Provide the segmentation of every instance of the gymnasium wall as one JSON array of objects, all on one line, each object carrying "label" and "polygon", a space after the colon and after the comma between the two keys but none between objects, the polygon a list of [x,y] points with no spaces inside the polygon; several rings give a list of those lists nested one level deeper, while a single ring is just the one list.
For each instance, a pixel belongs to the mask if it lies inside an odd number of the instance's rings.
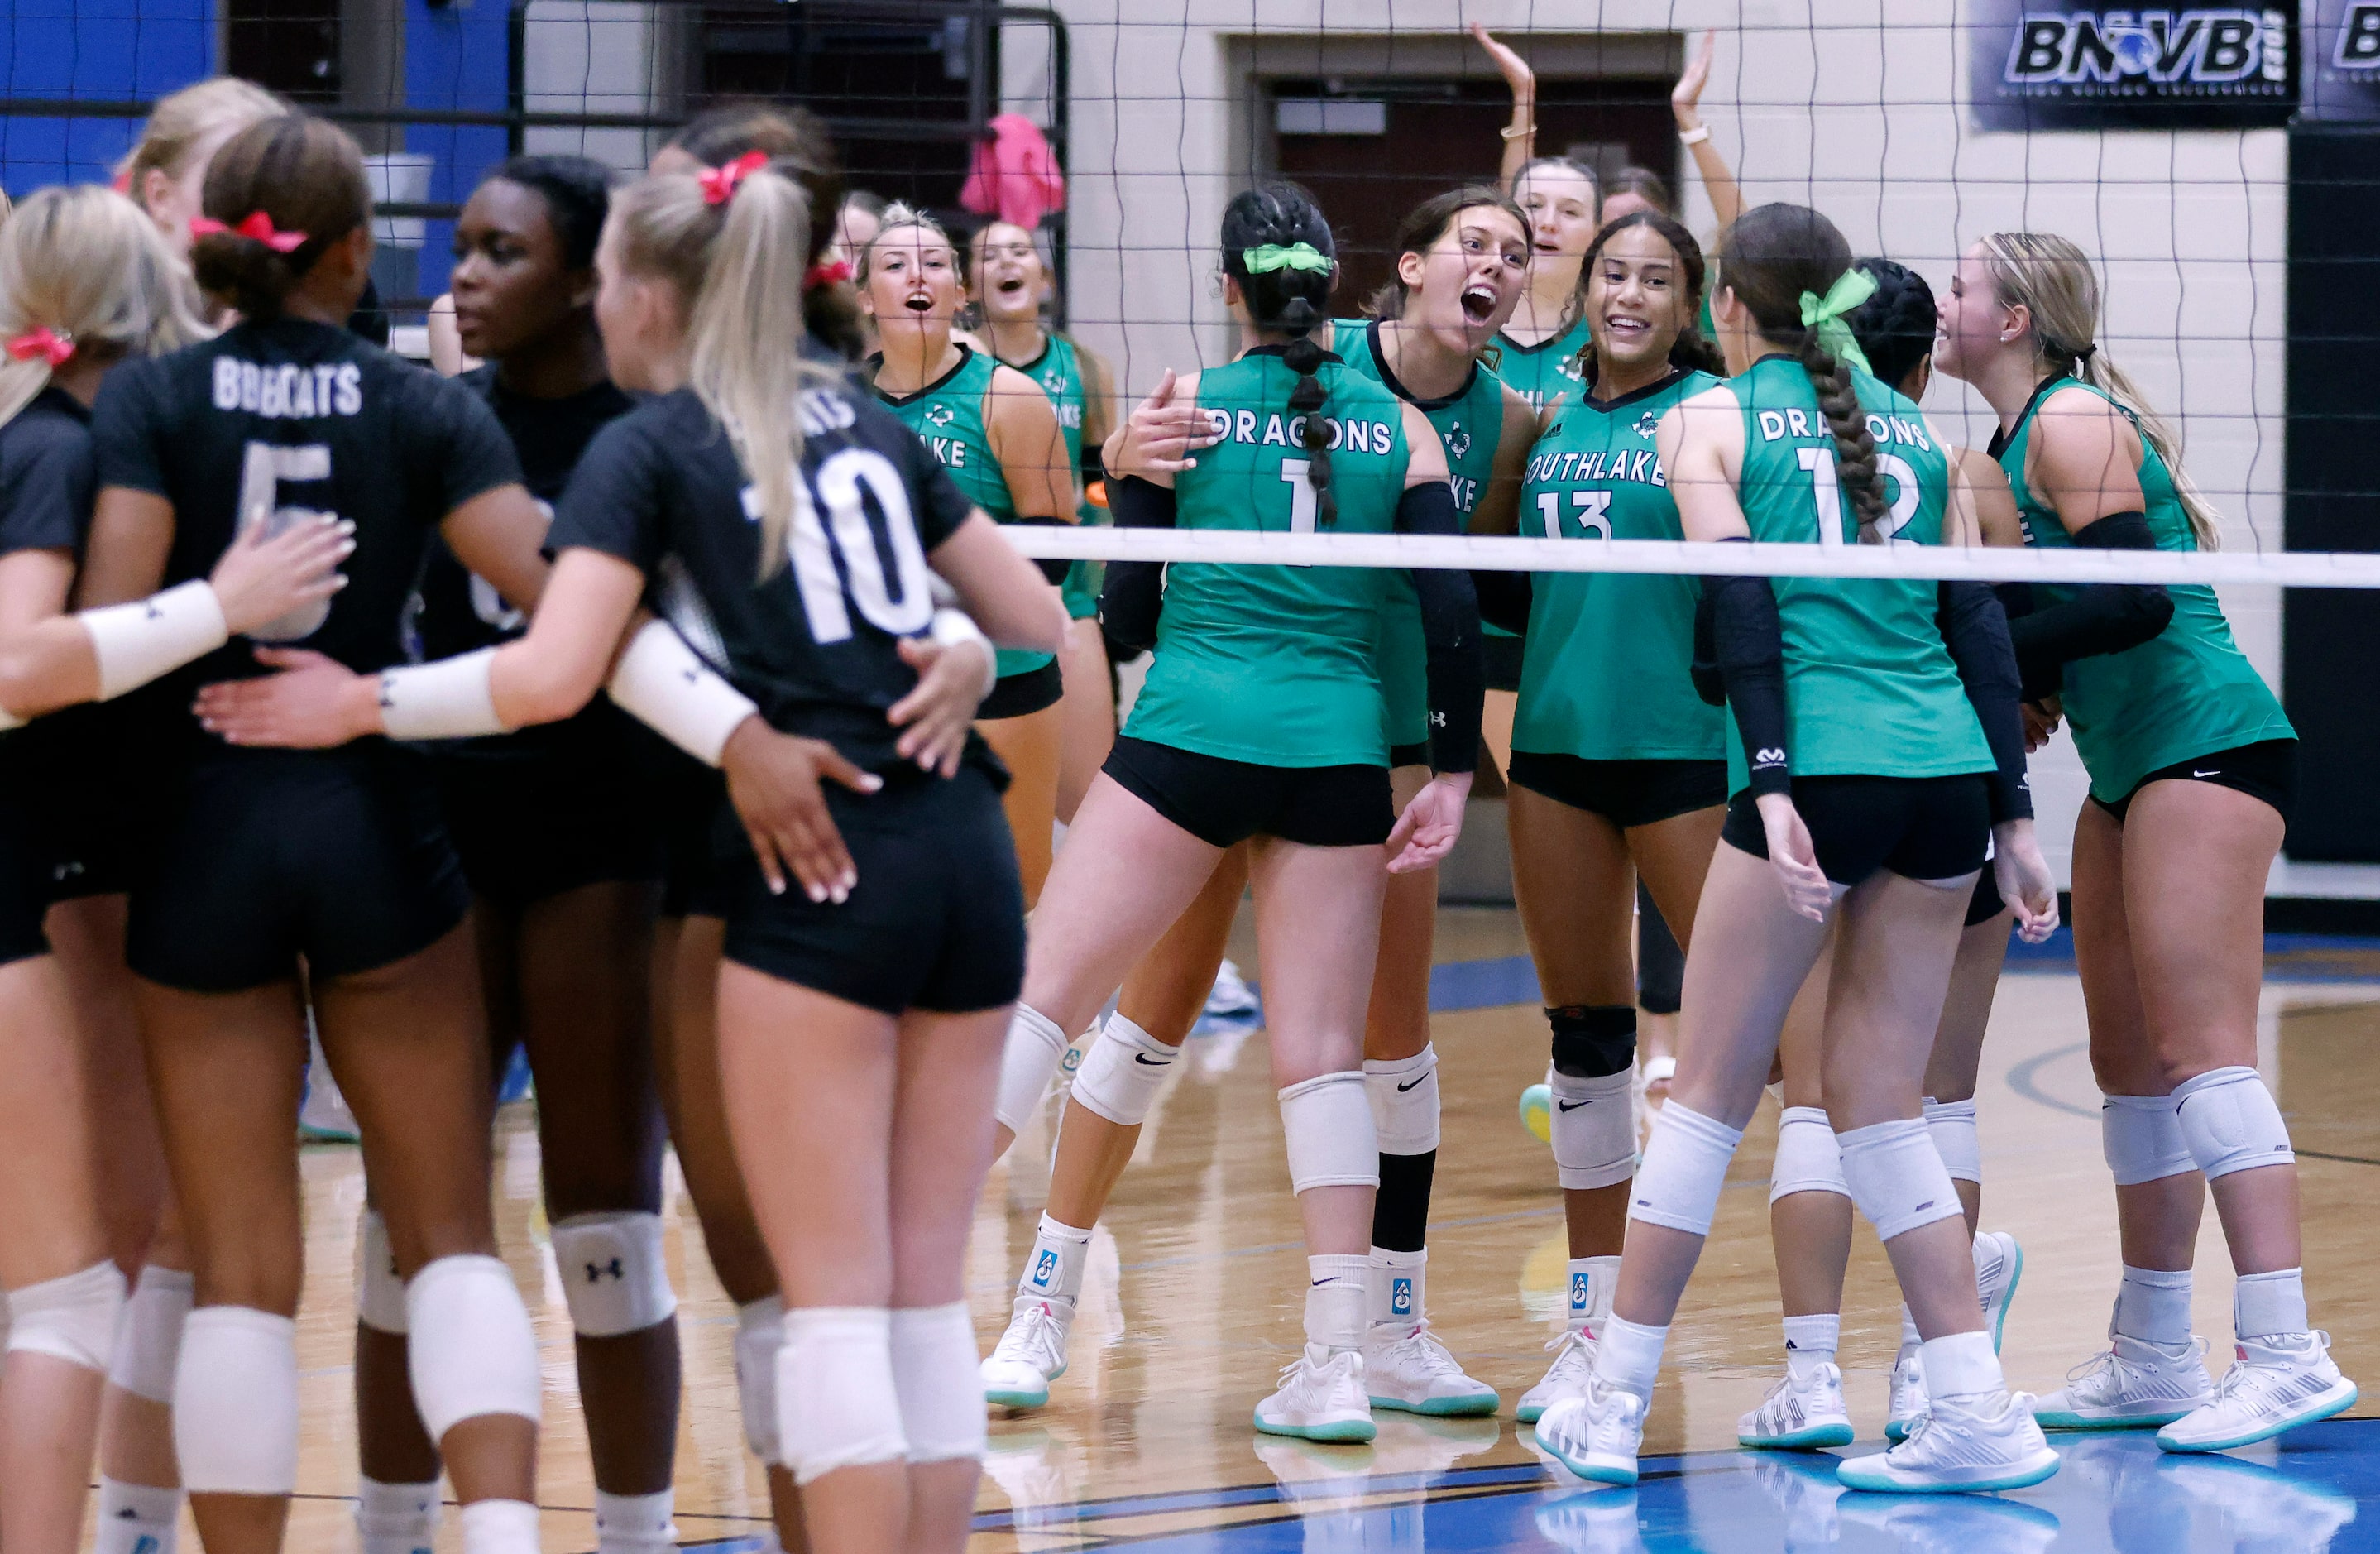
[{"label": "gymnasium wall", "polygon": [[[1983,133],[1972,127],[1964,101],[1968,65],[1955,0],[1605,0],[1559,6],[1519,0],[1400,0],[1390,7],[1293,0],[1192,0],[1160,8],[1138,0],[1054,0],[1072,30],[1074,129],[1070,301],[1076,330],[1117,362],[1125,388],[1144,392],[1163,366],[1224,359],[1232,345],[1214,280],[1213,238],[1223,200],[1264,164],[1269,141],[1248,77],[1303,55],[1302,74],[1489,71],[1461,27],[1482,20],[1534,55],[1524,32],[1669,34],[1723,29],[1703,114],[1753,201],[1790,198],[1827,211],[1859,249],[1900,259],[1943,287],[1960,247],[1982,234],[2016,225],[2059,231],[2105,258],[2108,297],[2103,345],[2183,427],[2192,473],[2226,514],[2228,547],[2280,548],[2287,147],[2285,131]],[[2064,879],[2072,816],[2085,792],[2082,770],[2065,738],[2034,763],[2045,846]],[[2279,684],[2278,590],[2243,588],[2223,595],[2240,644],[2268,679]],[[1944,437],[1980,445],[1993,431],[1989,412],[1959,384],[1939,381],[1925,403]],[[1707,201],[1688,179],[1687,222],[1707,238],[1714,225]],[[1500,148],[1492,140],[1478,146],[1479,169],[1492,172]],[[1395,42],[1374,36],[1392,18]]]}]

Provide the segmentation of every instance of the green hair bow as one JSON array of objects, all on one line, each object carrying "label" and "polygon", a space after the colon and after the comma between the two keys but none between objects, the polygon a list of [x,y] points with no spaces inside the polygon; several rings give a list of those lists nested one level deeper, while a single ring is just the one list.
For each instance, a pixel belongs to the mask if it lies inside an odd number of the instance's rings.
[{"label": "green hair bow", "polygon": [[1840,359],[1865,372],[1871,368],[1844,317],[1868,300],[1877,289],[1874,277],[1856,267],[1848,270],[1835,282],[1823,298],[1814,292],[1803,291],[1800,299],[1800,314],[1803,327],[1815,329],[1820,344]]},{"label": "green hair bow", "polygon": [[1333,268],[1333,261],[1308,243],[1302,241],[1286,247],[1269,244],[1245,249],[1243,253],[1245,268],[1251,276],[1284,269],[1327,273]]}]

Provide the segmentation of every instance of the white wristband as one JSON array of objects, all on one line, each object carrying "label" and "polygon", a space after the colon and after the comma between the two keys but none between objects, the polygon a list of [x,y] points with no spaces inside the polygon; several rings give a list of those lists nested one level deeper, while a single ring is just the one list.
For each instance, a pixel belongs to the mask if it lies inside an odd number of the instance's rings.
[{"label": "white wristband", "polygon": [[944,607],[935,611],[929,623],[929,637],[947,650],[970,642],[982,646],[986,664],[982,695],[988,696],[998,681],[996,652],[989,638],[964,611]]},{"label": "white wristband", "polygon": [[1690,147],[1708,141],[1711,138],[1711,130],[1706,125],[1697,125],[1694,128],[1681,132],[1679,139],[1682,145]]},{"label": "white wristband", "polygon": [[107,700],[143,686],[223,646],[230,637],[221,605],[210,583],[197,578],[139,601],[80,612],[79,618],[91,635],[98,671],[99,699]]},{"label": "white wristband", "polygon": [[457,656],[389,670],[380,675],[380,697],[384,732],[394,739],[417,740],[475,737],[509,732],[497,715],[492,701],[492,667],[495,649],[488,648]]},{"label": "white wristband", "polygon": [[743,721],[757,714],[758,706],[703,662],[668,623],[653,619],[638,631],[617,664],[608,688],[613,702],[706,765],[719,767],[725,742]]}]

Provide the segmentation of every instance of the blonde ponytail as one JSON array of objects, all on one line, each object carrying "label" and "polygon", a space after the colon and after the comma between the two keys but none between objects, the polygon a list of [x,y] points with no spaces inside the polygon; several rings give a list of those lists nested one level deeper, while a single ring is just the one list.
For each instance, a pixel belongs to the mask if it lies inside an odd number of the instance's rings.
[{"label": "blonde ponytail", "polygon": [[2041,364],[2102,391],[2131,415],[2142,436],[2165,465],[2199,549],[2211,552],[2220,548],[2220,515],[2192,480],[2182,463],[2182,443],[2169,422],[2151,408],[2136,384],[2095,342],[2101,320],[2101,296],[2097,276],[2085,252],[2069,239],[2050,233],[2002,232],[1983,238],[1985,263],[1998,301],[2008,307],[2025,306],[2031,316],[2035,356]]},{"label": "blonde ponytail", "polygon": [[805,393],[835,383],[838,374],[807,358],[804,285],[810,226],[808,195],[795,179],[764,166],[743,176],[727,200],[712,205],[697,176],[677,175],[646,177],[614,197],[613,220],[620,226],[619,257],[627,271],[671,283],[685,310],[689,358],[688,384],[724,430],[758,499],[762,580],[784,565],[794,516],[808,496],[798,475],[804,442],[801,405]]},{"label": "blonde ponytail", "polygon": [[[101,349],[129,356],[158,356],[207,336],[187,272],[152,222],[130,200],[99,185],[44,188],[24,200],[0,229],[0,342],[14,341],[43,328],[79,352]],[[54,367],[46,355],[36,351],[20,359],[12,352],[0,352],[0,426],[13,420],[50,382]]]}]

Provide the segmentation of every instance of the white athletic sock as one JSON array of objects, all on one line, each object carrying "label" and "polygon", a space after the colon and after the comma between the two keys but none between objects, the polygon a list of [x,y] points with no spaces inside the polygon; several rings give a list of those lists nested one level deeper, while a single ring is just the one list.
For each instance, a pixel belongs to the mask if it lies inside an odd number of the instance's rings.
[{"label": "white athletic sock", "polygon": [[1782,1323],[1789,1370],[1796,1380],[1803,1379],[1818,1364],[1835,1364],[1839,1347],[1841,1317],[1838,1313],[1783,1317]]},{"label": "white athletic sock", "polygon": [[2191,1270],[2149,1270],[2125,1266],[2123,1270],[2110,1330],[2134,1340],[2168,1346],[2185,1345],[2191,1342]]},{"label": "white athletic sock", "polygon": [[1597,1346],[1593,1375],[1605,1385],[1624,1389],[1649,1402],[1669,1329],[1667,1326],[1655,1327],[1641,1325],[1612,1316],[1606,1319],[1597,1336]]},{"label": "white athletic sock", "polygon": [[2301,1267],[2239,1277],[2235,1288],[2235,1333],[2241,1339],[2278,1337],[2304,1333],[2309,1328]]},{"label": "white athletic sock", "polygon": [[383,1483],[366,1476],[359,1479],[357,1525],[363,1554],[425,1554],[432,1548],[440,1508],[439,1483],[435,1480],[420,1484]]},{"label": "white athletic sock", "polygon": [[1985,1400],[2006,1390],[2004,1375],[1987,1332],[1978,1331],[1950,1334],[1923,1342],[1920,1360],[1927,1384],[1929,1400],[1964,1402]]},{"label": "white athletic sock", "polygon": [[1045,1212],[1040,1218],[1035,1242],[1015,1290],[1020,1298],[1055,1297],[1071,1303],[1078,1298],[1092,1231],[1064,1225]]},{"label": "white athletic sock", "polygon": [[1904,1358],[1919,1349],[1923,1342],[1909,1307],[1904,1302],[1900,1308],[1900,1332],[1897,1360]]},{"label": "white athletic sock", "polygon": [[491,1499],[462,1505],[459,1515],[465,1554],[539,1554],[539,1519],[537,1506],[523,1500]]},{"label": "white athletic sock", "polygon": [[160,1487],[118,1481],[102,1475],[92,1554],[175,1554],[182,1492],[176,1487]]},{"label": "white athletic sock", "polygon": [[1615,1255],[1569,1259],[1568,1327],[1597,1331],[1609,1317],[1620,1271],[1621,1257]]},{"label": "white athletic sock", "polygon": [[632,1496],[613,1494],[598,1489],[594,1495],[600,1554],[655,1554],[674,1549],[676,1530],[673,1524],[674,1487],[649,1494]]},{"label": "white athletic sock", "polygon": [[1427,1250],[1402,1252],[1372,1247],[1369,1261],[1369,1317],[1373,1328],[1407,1328],[1426,1318]]},{"label": "white athletic sock", "polygon": [[1309,1283],[1305,1310],[1305,1330],[1308,1343],[1332,1354],[1359,1349],[1366,1325],[1370,1260],[1367,1256],[1349,1255],[1309,1256]]}]

